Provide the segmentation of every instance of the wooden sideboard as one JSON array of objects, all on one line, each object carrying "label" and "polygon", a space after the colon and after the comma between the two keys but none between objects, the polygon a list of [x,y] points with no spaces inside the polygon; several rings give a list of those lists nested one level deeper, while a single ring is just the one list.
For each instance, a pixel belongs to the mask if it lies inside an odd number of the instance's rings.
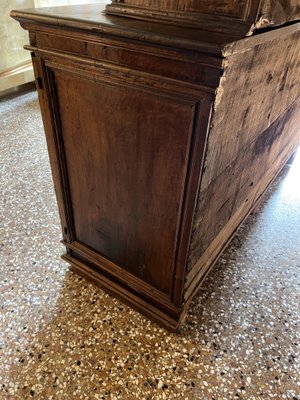
[{"label": "wooden sideboard", "polygon": [[204,278],[239,226],[256,204],[272,180],[295,150],[300,140],[300,22],[244,38],[245,32],[231,19],[220,23],[227,29],[191,27],[166,21],[145,21],[135,18],[103,14],[104,5],[71,6],[13,11],[11,15],[29,32],[29,45],[25,46],[31,52],[61,219],[63,240],[67,250],[63,258],[71,264],[73,270],[94,282],[170,330],[176,330],[182,322],[190,302]]}]

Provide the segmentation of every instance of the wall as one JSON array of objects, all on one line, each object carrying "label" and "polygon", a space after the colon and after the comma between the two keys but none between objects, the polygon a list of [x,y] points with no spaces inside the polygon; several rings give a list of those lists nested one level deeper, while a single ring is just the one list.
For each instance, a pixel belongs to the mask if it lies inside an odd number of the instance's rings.
[{"label": "wall", "polygon": [[9,16],[11,9],[20,9],[74,4],[95,3],[107,3],[110,1],[88,0],[0,0],[0,50],[0,92],[22,84],[34,80],[29,52],[23,49],[23,45],[28,43],[28,33],[20,27],[18,23]]}]

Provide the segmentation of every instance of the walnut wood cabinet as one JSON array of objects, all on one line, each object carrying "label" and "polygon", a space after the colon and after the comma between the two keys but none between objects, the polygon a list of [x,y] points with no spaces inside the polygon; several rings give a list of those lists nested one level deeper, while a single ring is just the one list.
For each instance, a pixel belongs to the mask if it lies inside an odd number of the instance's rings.
[{"label": "walnut wood cabinet", "polygon": [[31,51],[62,225],[63,241],[67,250],[63,258],[71,264],[73,270],[98,284],[170,330],[176,330],[183,320],[190,302],[205,276],[238,227],[252,209],[276,174],[295,150],[300,138],[300,89],[299,74],[300,52],[300,23],[245,38],[245,28],[241,31],[233,20],[222,20],[220,25],[190,28],[185,25],[112,16],[117,6],[114,1],[104,15],[104,5],[74,6],[13,11],[12,15],[29,33],[30,44],[24,47]]}]

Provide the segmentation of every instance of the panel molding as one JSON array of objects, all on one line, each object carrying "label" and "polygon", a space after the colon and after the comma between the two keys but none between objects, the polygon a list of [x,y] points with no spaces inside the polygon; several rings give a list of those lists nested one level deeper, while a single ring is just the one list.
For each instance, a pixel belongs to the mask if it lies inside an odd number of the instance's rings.
[{"label": "panel molding", "polygon": [[[76,237],[71,199],[68,171],[64,151],[62,131],[59,112],[56,98],[55,75],[59,72],[65,73],[69,71],[82,78],[103,83],[107,85],[113,84],[117,86],[125,86],[135,91],[142,90],[152,95],[158,95],[177,104],[190,105],[193,109],[193,117],[191,121],[191,125],[188,142],[187,171],[184,173],[193,176],[190,170],[196,162],[190,158],[196,156],[199,161],[199,147],[203,144],[200,136],[198,126],[201,120],[199,111],[201,108],[201,102],[197,99],[179,97],[177,92],[173,93],[165,90],[151,90],[151,87],[145,86],[138,87],[124,82],[114,81],[110,82],[106,75],[101,75],[97,74],[93,76],[86,74],[86,70],[80,73],[80,69],[55,63],[45,60],[44,68],[45,84],[51,94],[51,105],[53,126],[52,129],[55,145],[58,160],[62,160],[56,164],[60,178],[58,182],[64,182],[55,190],[61,192],[61,196],[63,200],[61,205],[65,229],[64,234],[64,243],[70,251],[75,251],[82,256],[86,257],[96,266],[101,267],[107,270],[107,266],[113,267],[113,275],[119,279],[124,275],[136,290],[150,295],[154,293],[159,302],[169,308],[175,299],[176,304],[180,304],[180,296],[173,294],[179,292],[178,283],[181,288],[184,280],[183,273],[179,279],[178,272],[174,274],[170,288],[170,292],[166,294],[162,291],[149,284],[143,279],[135,278],[121,266],[113,263],[111,261],[95,252],[91,253],[87,246],[83,244],[77,244]],[[179,219],[177,223],[177,228],[175,258],[173,262],[173,270],[182,271],[182,259],[186,257],[189,243],[189,237],[184,237],[188,231],[189,223],[187,220],[187,210],[183,216],[181,211],[179,214]],[[191,202],[189,218],[191,218],[196,198],[195,187],[192,197],[187,184],[186,177],[183,177],[183,191],[181,195],[181,210],[185,207],[182,205]],[[104,83],[103,81],[104,76],[106,78]],[[203,116],[207,113],[202,112]]]},{"label": "panel molding", "polygon": [[208,101],[199,101],[196,106],[197,107],[193,124],[192,132],[192,140],[190,148],[188,171],[186,176],[185,189],[183,200],[180,224],[180,228],[178,236],[178,242],[176,248],[176,257],[175,262],[172,297],[172,301],[178,306],[182,305],[182,300],[185,278],[188,254],[191,238],[191,227],[196,206],[202,172],[204,164],[204,154],[206,150],[207,142],[207,134],[209,127],[209,122],[211,118],[212,102]]},{"label": "panel molding", "polygon": [[127,288],[126,288],[102,275],[95,272],[94,270],[78,260],[67,254],[66,254],[61,257],[62,259],[71,265],[71,271],[73,271],[86,279],[99,286],[107,292],[118,298],[126,304],[127,304],[153,321],[157,323],[158,322],[166,329],[172,332],[176,331],[182,323],[185,317],[185,315],[178,308],[176,313],[169,313],[151,303],[140,296],[135,294]]},{"label": "panel molding", "polygon": [[[86,80],[96,79],[111,83],[115,82],[124,86],[131,86],[136,88],[140,88],[144,87],[151,90],[160,91],[170,96],[172,93],[178,102],[182,101],[194,102],[200,98],[204,99],[208,97],[213,98],[215,94],[215,90],[207,86],[179,80],[120,66],[106,62],[70,54],[66,52],[41,49],[31,46],[26,45],[24,48],[33,52],[44,60],[46,66],[52,69],[67,71],[76,73]],[[181,94],[180,99],[175,95]],[[89,75],[85,75],[88,69]]]},{"label": "panel molding", "polygon": [[75,237],[74,227],[67,171],[66,162],[64,154],[63,142],[61,138],[61,128],[58,108],[56,100],[55,89],[53,74],[45,65],[43,60],[32,53],[32,59],[36,80],[39,99],[41,106],[41,110],[45,131],[50,161],[57,198],[60,217],[61,218],[63,239],[71,243]]},{"label": "panel molding", "polygon": [[[139,87],[136,83],[131,85],[123,80],[116,80],[98,72],[94,75],[87,74],[85,69],[81,71],[81,67],[63,65],[46,59],[44,65],[45,85],[51,93],[51,105],[53,126],[52,128],[57,156],[59,161],[57,165],[59,176],[60,188],[55,190],[61,192],[63,212],[64,230],[64,243],[70,252],[74,251],[87,259],[97,267],[103,269],[108,273],[108,266],[112,267],[111,274],[121,280],[125,275],[134,289],[140,292],[144,290],[150,300],[152,293],[160,304],[174,312],[180,304],[182,288],[184,281],[184,270],[181,263],[186,263],[187,254],[190,239],[189,235],[192,216],[196,202],[198,187],[198,182],[191,181],[192,177],[199,176],[191,169],[202,168],[202,165],[197,165],[197,161],[202,159],[199,155],[204,149],[206,132],[208,121],[206,117],[207,113],[207,107],[211,107],[211,102],[206,100],[206,104],[198,98],[187,96],[178,96],[178,91],[170,92],[169,89],[175,89],[173,85],[166,90],[153,90],[152,86],[144,85]],[[92,252],[87,246],[76,241],[67,165],[64,152],[59,112],[56,100],[55,75],[59,71],[70,72],[84,79],[95,81],[107,85],[125,86],[135,90],[141,90],[164,97],[169,101],[173,101],[177,104],[190,105],[194,110],[191,125],[187,159],[188,165],[187,176],[183,179],[184,189],[182,194],[179,218],[177,225],[177,232],[175,257],[173,263],[173,269],[171,285],[171,291],[167,294],[151,285],[142,279],[137,278],[121,267],[96,252]],[[186,208],[184,214],[181,212]]]},{"label": "panel molding", "polygon": [[87,262],[96,267],[95,271],[97,270],[110,276],[117,279],[122,285],[130,288],[139,293],[142,297],[146,297],[150,300],[156,299],[157,303],[172,313],[178,313],[178,308],[174,306],[170,299],[169,295],[157,289],[142,279],[131,273],[107,258],[100,253],[92,249],[85,244],[76,240],[71,243],[65,241],[61,242],[71,251],[73,258],[76,258],[75,254],[79,256]]}]

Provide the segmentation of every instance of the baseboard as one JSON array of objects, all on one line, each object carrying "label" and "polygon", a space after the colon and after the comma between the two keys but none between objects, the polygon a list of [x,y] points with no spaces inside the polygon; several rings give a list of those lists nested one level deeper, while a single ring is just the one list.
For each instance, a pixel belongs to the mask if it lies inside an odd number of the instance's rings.
[{"label": "baseboard", "polygon": [[115,282],[96,272],[90,267],[68,254],[66,254],[61,257],[71,265],[70,269],[74,272],[100,287],[108,293],[119,299],[126,304],[135,309],[139,312],[166,329],[171,332],[176,332],[182,323],[182,320],[183,312],[177,317],[173,317],[164,312],[163,310],[158,307],[151,304],[136,294],[134,294],[131,290]]},{"label": "baseboard", "polygon": [[6,70],[0,72],[0,93],[1,93],[10,89],[24,84],[30,82],[34,81],[34,77],[32,65],[31,60],[29,60],[24,62]]}]

